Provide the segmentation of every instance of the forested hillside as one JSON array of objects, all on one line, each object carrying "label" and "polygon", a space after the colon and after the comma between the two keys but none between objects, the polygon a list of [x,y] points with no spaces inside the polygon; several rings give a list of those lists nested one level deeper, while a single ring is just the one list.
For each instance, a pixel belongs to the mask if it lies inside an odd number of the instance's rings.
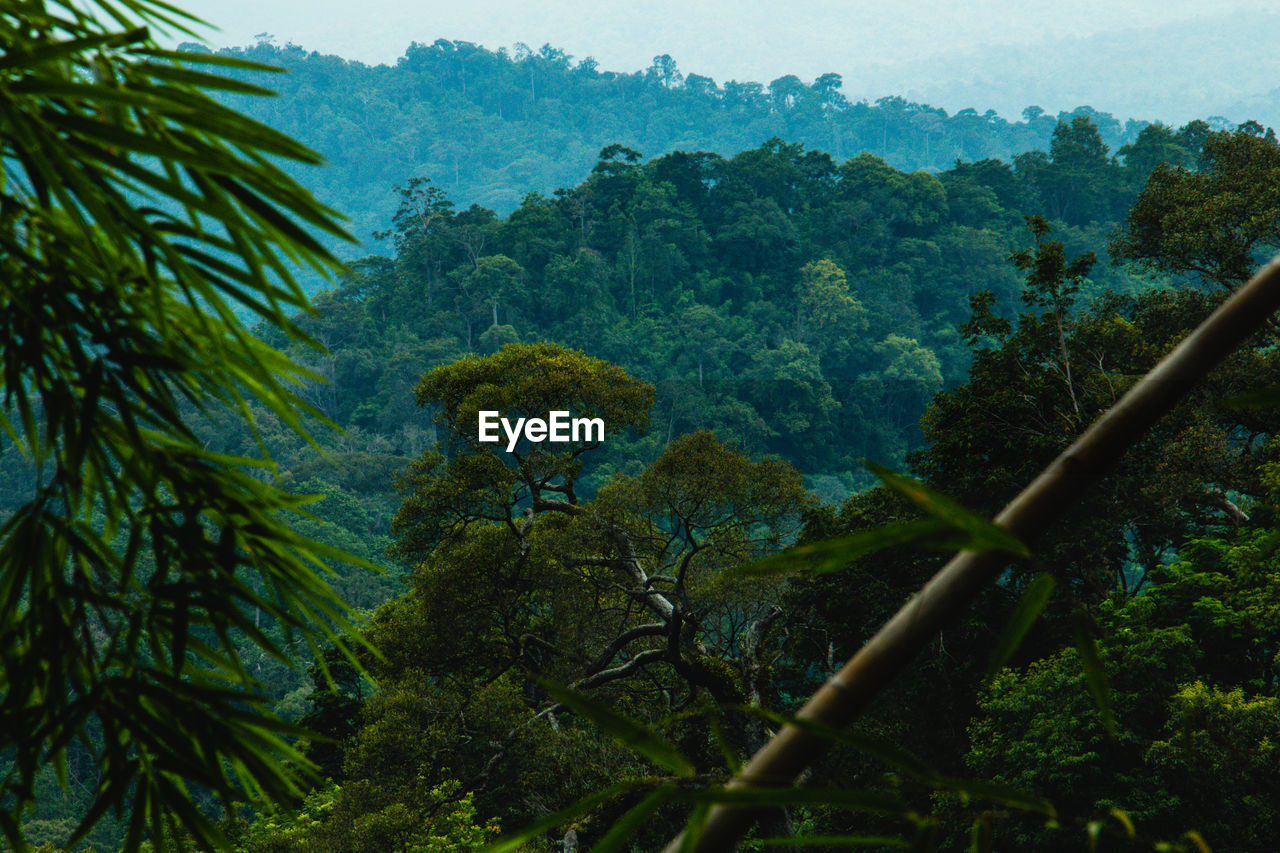
[{"label": "forested hillside", "polygon": [[[411,567],[408,594],[380,608],[369,626],[380,689],[369,695],[355,678],[312,694],[310,722],[346,745],[314,752],[333,781],[286,820],[253,824],[242,849],[366,849],[387,831],[422,837],[461,820],[452,837],[478,844],[487,816],[512,830],[619,780],[633,780],[602,803],[550,824],[527,849],[600,840],[636,807],[635,849],[657,849],[680,825],[662,772],[691,766],[711,779],[765,741],[771,713],[788,711],[927,579],[944,558],[908,547],[826,565],[843,571],[785,580],[740,571],[794,538],[805,544],[919,519],[919,509],[884,485],[825,506],[801,488],[802,472],[849,471],[859,455],[910,456],[911,471],[984,514],[995,511],[1244,279],[1280,240],[1280,145],[1263,129],[1150,128],[1115,162],[1086,119],[1058,126],[1048,156],[965,164],[937,175],[900,173],[868,154],[845,161],[779,141],[735,156],[672,154],[645,162],[623,147],[606,148],[587,182],[549,198],[533,195],[503,220],[475,208],[458,212],[429,184],[403,188],[394,259],[367,258],[306,324],[334,347],[326,413],[414,458],[393,523],[394,554]],[[984,833],[1017,849],[1072,850],[1092,834],[1119,844],[1132,824],[1140,847],[1164,841],[1261,851],[1280,826],[1268,746],[1280,733],[1274,669],[1274,414],[1221,402],[1280,380],[1271,333],[1255,338],[1170,416],[980,603],[973,617],[947,631],[809,783],[877,794],[767,814],[761,833],[912,839],[951,850]],[[478,409],[533,413],[558,405],[604,417],[619,428],[604,444],[520,445],[512,454],[475,441]],[[577,689],[660,731],[688,763],[615,745],[545,679]],[[984,680],[1000,632],[1027,591],[1043,591],[1046,577],[1057,589],[1006,670]],[[325,476],[365,476],[369,456],[354,456]],[[431,434],[387,431],[391,421],[422,425],[433,414]],[[1107,684],[1100,688],[1077,648],[1098,656]],[[463,803],[437,822],[429,803]],[[1170,277],[1139,285],[1125,270]],[[439,364],[421,379],[406,365]]]},{"label": "forested hillside", "polygon": [[[1020,276],[1007,257],[1034,241],[1023,216],[1045,214],[1070,253],[1106,256],[1105,242],[1157,161],[1193,162],[1208,131],[1201,122],[1175,132],[1153,125],[1116,160],[1086,118],[1057,128],[1048,154],[962,164],[936,175],[900,172],[868,153],[840,162],[824,152],[777,140],[728,158],[705,152],[677,152],[648,160],[620,145],[607,146],[585,182],[547,196],[532,193],[505,218],[477,205],[459,210],[441,189],[423,180],[399,188],[400,208],[389,229],[397,254],[361,259],[339,289],[317,296],[318,316],[301,322],[330,352],[321,358],[299,352],[328,382],[307,392],[320,411],[347,429],[347,441],[412,457],[429,438],[407,392],[425,368],[471,353],[491,353],[510,342],[555,341],[620,365],[657,388],[650,434],[633,445],[621,434],[611,443],[615,467],[654,457],[673,437],[706,427],[746,454],[777,453],[810,476],[825,475],[829,495],[849,488],[863,458],[900,463],[921,439],[916,423],[931,395],[963,379],[971,355],[958,327],[970,317],[970,300],[980,291],[993,291],[1003,317],[1016,314]],[[1114,264],[1102,262],[1080,283],[1085,297],[1138,290],[1141,281]]]},{"label": "forested hillside", "polygon": [[416,177],[429,178],[463,207],[475,203],[506,215],[530,192],[549,193],[579,183],[592,167],[601,148],[618,142],[651,158],[677,150],[712,151],[728,157],[776,137],[826,152],[838,163],[867,151],[903,171],[950,169],[957,160],[971,162],[1047,149],[1056,124],[1080,114],[1093,122],[1112,151],[1134,140],[1146,122],[1118,119],[1083,107],[1056,117],[1028,104],[1021,121],[1005,119],[980,105],[954,113],[889,96],[870,103],[845,99],[839,74],[826,74],[809,83],[788,75],[768,83],[717,81],[695,73],[682,74],[670,56],[658,56],[650,68],[630,73],[605,71],[590,59],[576,61],[553,47],[493,51],[465,42],[414,43],[394,66],[370,66],[264,41],[253,47],[220,50],[219,55],[245,58],[288,69],[286,76],[242,75],[281,94],[275,99],[228,96],[225,102],[310,145],[331,161],[326,171],[302,170],[297,175],[324,201],[352,218],[352,233],[364,241],[385,228],[397,205],[387,189]]},{"label": "forested hillside", "polygon": [[[661,850],[824,680],[957,549],[1003,548],[1009,567],[864,714],[797,791],[769,791],[751,845],[990,850],[1271,850],[1279,833],[1280,459],[1274,408],[1280,365],[1274,321],[1246,340],[1039,540],[1020,544],[971,513],[991,516],[1280,249],[1280,141],[1265,127],[1125,125],[1100,115],[953,116],[893,99],[850,105],[835,77],[717,86],[660,58],[643,74],[613,75],[549,49],[508,55],[453,42],[413,46],[396,68],[372,68],[267,44],[197,60],[252,58],[291,66],[276,100],[234,94],[240,84],[197,75],[136,31],[108,38],[87,18],[84,41],[48,48],[46,26],[11,29],[37,73],[0,93],[20,99],[25,138],[0,125],[5,165],[26,177],[3,190],[5,398],[0,476],[5,744],[0,826],[9,844],[117,852],[206,845],[221,831],[237,853],[464,853],[532,826],[503,850]],[[539,417],[557,409],[602,421],[606,435],[492,444],[477,439],[480,412]],[[341,231],[271,160],[281,158],[386,247],[341,267],[305,230]],[[201,86],[332,156],[334,168],[309,173],[310,152],[198,95]],[[290,260],[341,272],[310,298],[289,279]],[[232,62],[237,82],[264,76]]]}]

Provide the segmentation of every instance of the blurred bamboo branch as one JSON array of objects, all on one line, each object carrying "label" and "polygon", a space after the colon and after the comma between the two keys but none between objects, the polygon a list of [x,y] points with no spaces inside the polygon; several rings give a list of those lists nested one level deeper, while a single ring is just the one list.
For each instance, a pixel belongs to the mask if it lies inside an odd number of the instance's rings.
[{"label": "blurred bamboo branch", "polygon": [[[1024,542],[1031,542],[1049,526],[1221,360],[1261,329],[1280,304],[1280,259],[1279,255],[1236,292],[1041,473],[994,520]],[[971,603],[981,590],[998,579],[1009,557],[997,551],[962,551],[955,556],[836,673],[812,696],[797,716],[835,727],[847,726],[947,623]],[[762,747],[727,786],[732,788],[790,785],[828,748],[829,742],[818,734],[788,726]],[[758,817],[756,809],[716,806],[709,813],[692,851],[729,851]],[[683,847],[681,836],[665,847],[665,853],[678,853]]]}]

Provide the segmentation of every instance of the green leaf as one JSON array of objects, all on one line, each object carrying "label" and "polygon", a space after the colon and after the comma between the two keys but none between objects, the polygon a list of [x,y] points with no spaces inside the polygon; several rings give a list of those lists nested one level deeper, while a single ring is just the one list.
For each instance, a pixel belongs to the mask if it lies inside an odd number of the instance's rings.
[{"label": "green leaf", "polygon": [[[224,801],[278,799],[299,795],[310,765],[291,743],[304,732],[272,718],[263,688],[245,666],[246,650],[293,664],[294,653],[333,643],[357,669],[347,608],[323,579],[327,560],[353,560],[288,528],[304,502],[252,477],[246,467],[274,470],[268,458],[238,459],[207,454],[187,419],[225,411],[253,428],[254,411],[272,411],[306,440],[305,407],[290,388],[308,372],[249,335],[237,312],[248,306],[289,345],[310,343],[290,317],[308,304],[285,259],[328,273],[341,265],[302,229],[342,232],[332,215],[271,160],[316,161],[314,151],[209,99],[208,90],[263,94],[256,86],[183,67],[204,57],[162,52],[140,24],[193,20],[161,0],[101,0],[86,7],[62,2],[0,17],[1,62],[13,78],[0,94],[0,145],[7,159],[0,194],[0,327],[5,330],[3,431],[36,468],[34,495],[0,524],[0,621],[3,625],[0,744],[12,758],[0,795],[19,814],[34,795],[34,778],[48,764],[61,777],[67,746],[79,739],[97,765],[99,785],[74,837],[83,839],[108,810],[126,811],[124,849],[135,850],[149,831],[158,846],[166,827],[178,827],[206,846],[223,843],[191,794],[197,785]],[[20,848],[20,828],[8,820],[0,828]]]},{"label": "green leaf", "polygon": [[643,756],[656,764],[682,776],[693,776],[696,772],[694,765],[673,746],[647,727],[620,714],[600,703],[568,688],[544,679],[536,679],[554,700],[585,719],[589,720],[624,746]]},{"label": "green leaf", "polygon": [[967,533],[970,538],[968,549],[999,550],[1023,558],[1030,557],[1030,551],[1016,536],[979,515],[965,508],[950,498],[934,491],[918,481],[871,462],[866,462],[867,467],[889,488],[906,498],[929,516]]},{"label": "green leaf", "polygon": [[927,817],[918,820],[916,835],[911,845],[911,849],[923,853],[932,853],[938,849],[938,838],[940,831],[939,822],[935,819]]},{"label": "green leaf", "polygon": [[286,69],[279,66],[256,62],[239,57],[218,54],[171,50],[153,47],[131,51],[136,55],[176,61],[186,65],[212,65],[241,70],[274,74],[286,74]]},{"label": "green leaf", "polygon": [[892,743],[851,730],[841,730],[804,718],[788,716],[757,707],[741,707],[741,712],[754,714],[781,724],[792,725],[836,743],[842,744],[882,762],[892,769],[937,789],[958,792],[965,800],[978,799],[1054,817],[1056,812],[1050,801],[1005,784],[983,780],[970,780],[946,776],[908,751]]},{"label": "green leaf", "polygon": [[1221,405],[1225,408],[1238,410],[1243,409],[1272,408],[1280,406],[1280,384],[1232,396],[1222,401]]},{"label": "green leaf", "polygon": [[704,710],[713,737],[729,771],[735,774],[741,769],[742,761],[724,729],[723,716],[723,708],[708,701],[709,707]]},{"label": "green leaf", "polygon": [[1094,820],[1088,822],[1086,826],[1086,833],[1088,840],[1088,850],[1092,853],[1096,853],[1103,829],[1103,825],[1101,821]]},{"label": "green leaf", "polygon": [[872,529],[833,539],[799,546],[748,565],[730,570],[730,574],[757,575],[789,574],[801,571],[818,574],[840,571],[858,559],[885,548],[905,545],[920,548],[949,551],[962,550],[999,550],[1021,557],[1030,557],[1027,547],[1009,532],[912,479],[871,463],[866,464],[890,488],[906,497],[927,514],[927,518],[891,522]]},{"label": "green leaf", "polygon": [[591,849],[592,853],[616,853],[624,848],[637,831],[649,821],[658,808],[672,800],[678,789],[673,785],[665,785],[652,792],[613,823],[609,830]]},{"label": "green leaf", "polygon": [[990,813],[983,813],[974,820],[971,828],[969,853],[991,853],[993,839]]},{"label": "green leaf", "polygon": [[31,68],[45,62],[70,59],[95,50],[107,47],[121,47],[145,41],[149,37],[146,28],[139,27],[126,31],[91,35],[60,41],[49,41],[29,49],[20,44],[8,44],[4,55],[0,55],[0,70],[19,68]]},{"label": "green leaf", "polygon": [[585,796],[568,807],[535,822],[515,833],[499,840],[485,849],[485,853],[509,853],[523,848],[525,844],[589,811],[596,806],[620,795],[640,787],[643,782],[633,782],[614,785]]},{"label": "green leaf", "polygon": [[1128,839],[1132,839],[1136,838],[1136,831],[1134,825],[1128,815],[1125,811],[1116,807],[1109,809],[1109,815],[1117,821],[1123,828]]},{"label": "green leaf", "polygon": [[938,780],[938,787],[961,794],[965,801],[973,799],[986,801],[1044,815],[1049,818],[1056,818],[1056,809],[1048,799],[1031,794],[1013,786],[988,780],[970,780],[951,777],[944,777]]},{"label": "green leaf", "polygon": [[680,842],[679,853],[692,853],[702,837],[711,808],[711,803],[702,802],[695,804],[680,836]]},{"label": "green leaf", "polygon": [[146,62],[133,65],[133,71],[167,82],[188,84],[208,90],[233,92],[239,94],[258,96],[275,96],[273,91],[229,77],[186,69],[178,65],[168,65]]},{"label": "green leaf", "polygon": [[1203,837],[1198,831],[1191,830],[1181,836],[1195,845],[1195,849],[1201,853],[1211,853],[1211,849]]},{"label": "green leaf", "polygon": [[940,772],[908,751],[884,740],[849,729],[840,729],[809,719],[781,714],[770,710],[754,706],[739,707],[742,712],[757,715],[781,725],[789,725],[811,733],[835,743],[839,743],[878,760],[895,770],[915,779],[929,783],[936,783],[944,778]]},{"label": "green leaf", "polygon": [[851,847],[873,847],[897,849],[908,849],[911,845],[906,840],[892,836],[840,835],[799,835],[788,837],[777,837],[760,839],[752,843],[768,847],[821,847],[828,848]]},{"label": "green leaf", "polygon": [[899,798],[880,791],[862,790],[829,787],[819,788],[790,787],[742,787],[738,788],[713,788],[680,792],[679,799],[690,802],[761,808],[783,806],[823,806],[876,814],[906,816],[913,814],[911,808]]},{"label": "green leaf", "polygon": [[1055,579],[1049,573],[1040,573],[1028,585],[1002,633],[988,668],[987,678],[989,679],[1006,665],[1050,600],[1055,586]]},{"label": "green leaf", "polygon": [[968,543],[970,539],[938,519],[919,519],[889,523],[872,529],[815,543],[798,546],[756,562],[729,570],[731,574],[748,575],[766,575],[789,574],[801,571],[814,574],[823,574],[843,570],[856,560],[885,548],[904,545],[952,550]]},{"label": "green leaf", "polygon": [[1088,615],[1081,609],[1076,611],[1072,623],[1075,646],[1080,659],[1086,684],[1091,695],[1098,709],[1106,731],[1111,736],[1115,736],[1115,725],[1109,683],[1096,642],[1092,633]]}]

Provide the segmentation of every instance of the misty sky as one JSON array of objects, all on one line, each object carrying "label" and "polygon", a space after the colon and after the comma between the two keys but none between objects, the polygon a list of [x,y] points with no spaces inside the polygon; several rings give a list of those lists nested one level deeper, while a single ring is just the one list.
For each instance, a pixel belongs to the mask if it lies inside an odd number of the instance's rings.
[{"label": "misty sky", "polygon": [[[846,94],[858,97],[913,93],[953,110],[966,106],[1016,110],[1019,93],[1006,104],[965,103],[975,95],[947,78],[949,68],[971,79],[982,72],[964,64],[961,53],[982,54],[982,48],[1071,44],[1107,33],[1182,25],[1183,32],[1242,9],[1272,13],[1276,5],[1246,0],[977,0],[962,4],[951,0],[814,0],[798,4],[742,0],[599,0],[591,4],[556,0],[179,0],[179,4],[220,28],[207,37],[212,46],[251,44],[256,33],[271,32],[277,41],[371,63],[394,63],[411,41],[466,40],[494,49],[522,42],[536,49],[547,42],[578,58],[593,56],[605,70],[634,71],[648,66],[656,54],[670,53],[682,71],[704,74],[721,83],[731,79],[764,82],[792,73],[807,81],[831,70],[846,76]],[[1141,84],[1154,92],[1161,89],[1160,70],[1187,62],[1186,53],[1133,73],[1151,76]],[[1230,70],[1210,67],[1195,70],[1200,77],[1227,79]],[[1107,90],[1080,92],[1080,98],[1107,99]],[[1143,104],[1118,103],[1098,108],[1139,109]],[[1185,83],[1168,81],[1172,87],[1185,90]]]}]

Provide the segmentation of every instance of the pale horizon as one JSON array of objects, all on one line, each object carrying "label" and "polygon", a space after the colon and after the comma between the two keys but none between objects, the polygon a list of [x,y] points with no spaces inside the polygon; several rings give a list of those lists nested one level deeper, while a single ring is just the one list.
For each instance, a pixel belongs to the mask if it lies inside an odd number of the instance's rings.
[{"label": "pale horizon", "polygon": [[[493,50],[522,43],[535,50],[548,43],[577,59],[594,58],[603,69],[630,72],[648,67],[656,55],[671,55],[682,72],[709,76],[721,84],[731,80],[765,83],[791,73],[808,82],[829,71],[843,75],[845,95],[855,100],[897,94],[950,110],[994,108],[1011,118],[1032,102],[1052,112],[1085,104],[1118,114],[1161,110],[1168,97],[1188,90],[1188,80],[1203,81],[1206,97],[1230,100],[1280,87],[1280,67],[1259,42],[1252,69],[1227,67],[1240,51],[1215,52],[1214,27],[1253,30],[1243,16],[1275,14],[1256,2],[1071,0],[1065,2],[994,0],[963,6],[931,0],[908,0],[893,4],[869,0],[818,0],[780,14],[776,4],[746,3],[602,0],[587,13],[567,0],[475,0],[466,4],[410,3],[403,0],[371,0],[358,6],[336,0],[279,0],[268,5],[247,0],[191,0],[180,5],[219,28],[204,32],[210,47],[251,45],[264,32],[281,46],[288,44],[369,64],[393,64],[413,42],[468,41]],[[1077,47],[1094,51],[1083,63],[1096,66],[1097,43],[1163,28],[1153,39],[1204,40],[1170,62],[1154,56],[1137,63],[1125,46],[1115,48],[1116,90],[1097,82],[1072,88],[1068,53]],[[1153,116],[1176,121],[1195,114],[1196,104],[1188,104],[1185,116]]]}]

